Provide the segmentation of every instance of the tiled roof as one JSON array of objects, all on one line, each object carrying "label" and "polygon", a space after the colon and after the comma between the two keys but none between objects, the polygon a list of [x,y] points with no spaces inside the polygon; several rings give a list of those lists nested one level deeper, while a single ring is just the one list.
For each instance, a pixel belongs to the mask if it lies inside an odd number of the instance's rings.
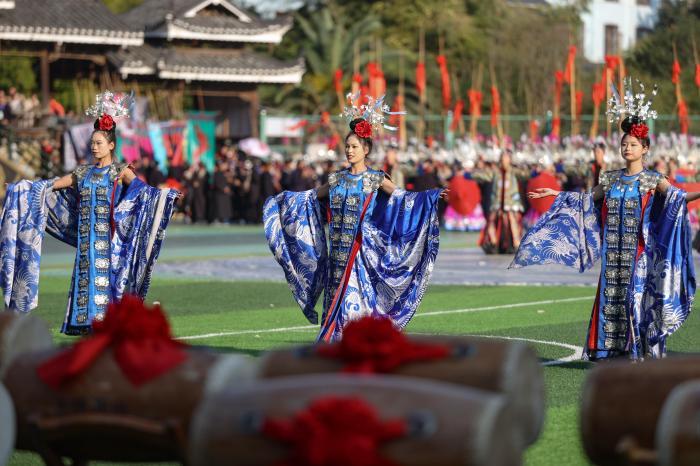
[{"label": "tiled roof", "polygon": [[111,52],[107,57],[124,75],[133,74],[149,75],[154,74],[163,79],[182,79],[190,81],[254,82],[259,83],[298,83],[305,70],[303,60],[288,62],[278,60],[271,57],[242,50],[183,49],[177,48],[158,49],[148,46],[144,46]]},{"label": "tiled roof", "polygon": [[[292,24],[292,17],[285,16],[272,20],[265,20],[227,0],[210,1],[206,0],[146,0],[140,5],[122,15],[122,19],[135,27],[141,28],[147,37],[174,39],[198,39],[234,42],[269,42],[278,43]],[[208,7],[217,7],[221,14],[199,14]]]},{"label": "tiled roof", "polygon": [[20,0],[15,2],[14,8],[0,9],[0,40],[77,43],[90,43],[127,46],[143,44],[144,30],[132,26],[110,12],[101,0]]}]

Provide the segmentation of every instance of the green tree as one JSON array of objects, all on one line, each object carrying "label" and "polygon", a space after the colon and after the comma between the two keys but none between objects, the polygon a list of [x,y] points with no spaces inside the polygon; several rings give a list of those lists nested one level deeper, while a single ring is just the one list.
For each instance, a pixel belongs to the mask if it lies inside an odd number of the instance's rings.
[{"label": "green tree", "polygon": [[676,99],[674,86],[671,80],[673,61],[673,46],[676,46],[678,59],[682,68],[681,79],[682,92],[691,113],[700,113],[700,94],[694,82],[695,60],[693,45],[694,39],[699,47],[698,36],[700,29],[700,5],[694,2],[681,1],[671,4],[665,2],[660,11],[658,24],[652,32],[636,43],[635,47],[626,55],[625,62],[628,72],[645,83],[655,83],[659,85],[659,92],[654,101],[654,108],[661,114],[676,114]]},{"label": "green tree", "polygon": [[102,0],[105,5],[114,13],[118,14],[123,13],[141,4],[145,0]]},{"label": "green tree", "polygon": [[23,93],[30,93],[37,91],[36,73],[34,69],[34,60],[30,58],[20,57],[5,56],[0,59],[0,89],[6,89],[13,86]]},{"label": "green tree", "polygon": [[[297,34],[292,34],[284,41],[298,41],[298,51],[305,61],[306,72],[299,86],[289,85],[276,92],[273,99],[274,104],[285,110],[306,113],[315,113],[337,109],[337,100],[333,81],[335,70],[339,68],[345,71],[345,89],[349,88],[350,78],[348,71],[352,69],[355,42],[375,32],[380,25],[376,17],[369,15],[351,24],[345,22],[340,10],[331,5],[305,14],[296,14],[295,19]],[[369,59],[368,51],[364,51],[360,56],[360,62],[363,66]],[[287,46],[286,51],[292,51],[296,48]]]}]

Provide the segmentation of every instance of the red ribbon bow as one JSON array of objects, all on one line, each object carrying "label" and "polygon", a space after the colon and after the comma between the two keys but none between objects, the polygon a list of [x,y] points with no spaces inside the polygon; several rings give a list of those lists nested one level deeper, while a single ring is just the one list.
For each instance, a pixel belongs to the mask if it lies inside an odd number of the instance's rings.
[{"label": "red ribbon bow", "polygon": [[37,368],[38,375],[45,383],[56,390],[88,370],[94,361],[110,346],[113,350],[114,358],[124,374],[133,385],[139,386],[163,374],[184,361],[188,355],[182,350],[183,344],[173,340],[166,317],[158,305],[148,309],[137,296],[125,295],[120,302],[110,304],[103,321],[93,321],[93,335],[79,341],[70,348],[45,362]]},{"label": "red ribbon bow", "polygon": [[281,441],[293,447],[289,457],[277,465],[297,466],[351,466],[356,465],[379,466],[392,466],[394,462],[381,456],[378,451],[381,443],[404,436],[407,432],[406,422],[401,419],[385,421],[380,420],[373,406],[358,398],[344,398],[328,397],[315,400],[303,411],[297,413],[290,419],[265,419],[261,431],[266,437]]},{"label": "red ribbon bow", "polygon": [[345,364],[342,372],[365,373],[389,373],[401,366],[414,361],[440,359],[449,356],[450,350],[447,346],[422,344],[413,343],[397,328],[389,318],[379,318],[369,316],[350,322],[344,327],[341,342],[330,345],[321,345],[317,347],[317,354],[323,357],[341,359]]}]

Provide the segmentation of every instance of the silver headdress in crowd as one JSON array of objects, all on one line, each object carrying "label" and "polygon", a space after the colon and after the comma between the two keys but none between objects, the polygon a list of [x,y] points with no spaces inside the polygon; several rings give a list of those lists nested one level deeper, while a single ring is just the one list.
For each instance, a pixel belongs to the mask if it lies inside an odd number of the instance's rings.
[{"label": "silver headdress in crowd", "polygon": [[651,93],[651,97],[647,101],[646,97],[644,84],[636,80],[639,90],[635,95],[631,77],[625,77],[623,81],[624,91],[624,96],[621,96],[614,84],[611,84],[612,92],[612,96],[608,103],[607,114],[610,122],[621,121],[625,116],[636,117],[637,121],[645,123],[648,119],[657,119],[657,112],[651,109],[652,102],[658,91],[658,86],[655,84]]},{"label": "silver headdress in crowd", "polygon": [[130,94],[122,93],[115,93],[109,90],[96,95],[96,103],[88,108],[85,113],[97,119],[104,115],[110,115],[115,122],[117,122],[130,117],[130,108],[134,101],[134,95],[133,90]]},{"label": "silver headdress in crowd", "polygon": [[399,129],[384,123],[387,116],[394,115],[402,115],[407,112],[392,112],[388,104],[384,104],[385,94],[375,99],[371,96],[366,96],[367,103],[358,106],[354,104],[360,99],[360,93],[353,94],[349,92],[346,97],[350,105],[345,107],[341,115],[349,122],[355,119],[361,118],[369,123],[374,131],[384,128],[391,131]]}]

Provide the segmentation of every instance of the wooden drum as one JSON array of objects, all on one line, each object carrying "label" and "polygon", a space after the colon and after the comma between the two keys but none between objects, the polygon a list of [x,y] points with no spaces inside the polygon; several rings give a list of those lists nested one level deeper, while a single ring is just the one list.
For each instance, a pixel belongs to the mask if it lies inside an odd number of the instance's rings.
[{"label": "wooden drum", "polygon": [[[534,351],[525,343],[487,338],[454,336],[410,336],[411,340],[420,343],[448,345],[452,350],[452,355],[444,359],[415,362],[401,366],[392,375],[422,378],[500,393],[504,396],[508,406],[513,410],[515,422],[519,424],[523,442],[528,445],[534,443],[541,432],[544,416],[544,380],[542,367]],[[313,345],[294,349],[267,352],[261,359],[260,378],[272,378],[306,374],[340,372],[344,362],[319,356],[315,353]]]},{"label": "wooden drum", "polygon": [[15,357],[20,354],[27,352],[49,349],[53,347],[52,338],[50,331],[44,322],[38,317],[27,314],[21,314],[9,311],[0,312],[0,379],[5,371]]},{"label": "wooden drum", "polygon": [[674,388],[687,381],[700,377],[700,357],[690,356],[683,356],[648,361],[636,364],[625,361],[603,363],[590,372],[584,386],[581,410],[581,431],[584,450],[592,462],[599,465],[640,464],[652,464],[656,463],[655,444],[655,431],[663,405]]},{"label": "wooden drum", "polygon": [[13,405],[9,395],[4,386],[0,382],[0,466],[4,466],[7,462],[14,448],[15,440],[15,417]]},{"label": "wooden drum", "polygon": [[656,444],[658,456],[658,465],[663,466],[695,466],[700,464],[700,380],[680,384],[671,392],[663,406],[656,430]]},{"label": "wooden drum", "polygon": [[125,377],[108,349],[82,374],[63,388],[55,390],[44,384],[35,371],[43,362],[56,355],[58,350],[22,354],[15,358],[3,380],[13,400],[17,419],[17,449],[37,451],[48,464],[56,464],[57,458],[68,457],[77,460],[134,461],[183,461],[191,416],[206,389],[207,382],[210,378],[216,381],[217,375],[222,369],[231,377],[235,375],[244,380],[252,377],[253,364],[247,357],[240,355],[221,355],[201,349],[188,347],[186,360],[171,370],[137,388]]},{"label": "wooden drum", "polygon": [[270,465],[289,458],[291,446],[263,434],[262,427],[267,419],[289,419],[315,401],[329,396],[359,398],[373,408],[381,422],[397,419],[405,420],[408,430],[405,435],[380,443],[377,450],[381,456],[402,466],[423,465],[439,466],[458,465],[517,465],[522,463],[523,444],[515,430],[512,411],[507,408],[503,395],[425,380],[393,376],[368,377],[332,374],[318,374],[261,381],[247,386],[226,389],[205,398],[196,412],[191,429],[190,446],[190,463],[195,466]]}]

